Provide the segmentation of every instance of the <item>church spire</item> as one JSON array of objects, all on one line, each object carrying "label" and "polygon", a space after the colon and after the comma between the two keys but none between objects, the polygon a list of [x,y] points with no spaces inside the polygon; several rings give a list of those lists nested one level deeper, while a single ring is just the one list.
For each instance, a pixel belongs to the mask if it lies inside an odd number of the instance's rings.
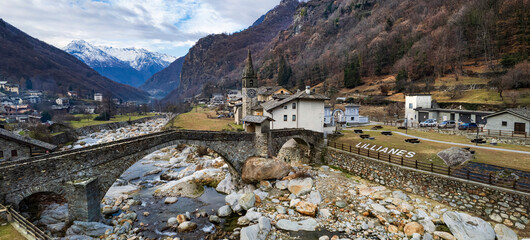
[{"label": "church spire", "polygon": [[243,72],[243,78],[256,78],[256,75],[254,71],[252,60],[251,53],[250,49],[248,49],[248,57],[247,55],[246,65]]}]

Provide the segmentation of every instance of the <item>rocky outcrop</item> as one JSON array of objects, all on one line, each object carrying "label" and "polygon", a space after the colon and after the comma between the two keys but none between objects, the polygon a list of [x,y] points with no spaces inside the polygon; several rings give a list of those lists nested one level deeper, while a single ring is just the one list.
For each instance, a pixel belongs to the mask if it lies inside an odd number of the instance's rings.
[{"label": "rocky outcrop", "polygon": [[494,230],[489,223],[479,218],[471,216],[465,213],[449,211],[443,214],[443,219],[445,223],[449,228],[454,236],[458,239],[479,240],[494,240],[496,235]]},{"label": "rocky outcrop", "polygon": [[456,147],[453,147],[446,149],[437,153],[438,157],[440,157],[445,162],[447,166],[452,167],[457,166],[466,162],[472,159],[473,158],[473,154],[469,151],[462,148]]},{"label": "rocky outcrop", "polygon": [[242,180],[246,182],[258,182],[263,180],[274,179],[281,179],[286,176],[289,172],[291,168],[288,164],[283,161],[275,159],[263,158],[254,157],[247,160],[243,166],[242,175]]}]

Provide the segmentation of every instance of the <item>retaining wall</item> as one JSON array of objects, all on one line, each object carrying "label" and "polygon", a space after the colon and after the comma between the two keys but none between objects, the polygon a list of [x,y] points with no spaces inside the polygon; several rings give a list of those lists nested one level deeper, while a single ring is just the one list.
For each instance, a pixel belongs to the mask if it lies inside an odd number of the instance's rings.
[{"label": "retaining wall", "polygon": [[339,167],[353,174],[380,184],[399,189],[432,199],[459,209],[496,222],[503,223],[508,226],[520,229],[528,229],[529,225],[530,194],[521,192],[449,177],[442,175],[414,169],[380,161],[340,150],[334,148],[328,147],[325,159],[329,165]]}]

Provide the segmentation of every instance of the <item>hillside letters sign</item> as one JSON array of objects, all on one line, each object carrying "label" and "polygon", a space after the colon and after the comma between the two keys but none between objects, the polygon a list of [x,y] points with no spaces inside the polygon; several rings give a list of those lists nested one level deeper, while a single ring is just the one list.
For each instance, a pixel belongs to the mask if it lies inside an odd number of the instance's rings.
[{"label": "hillside letters sign", "polygon": [[400,156],[407,157],[405,158],[410,158],[414,157],[416,153],[411,151],[403,150],[395,148],[390,148],[367,143],[359,142],[356,146],[356,147],[365,149],[378,152]]}]

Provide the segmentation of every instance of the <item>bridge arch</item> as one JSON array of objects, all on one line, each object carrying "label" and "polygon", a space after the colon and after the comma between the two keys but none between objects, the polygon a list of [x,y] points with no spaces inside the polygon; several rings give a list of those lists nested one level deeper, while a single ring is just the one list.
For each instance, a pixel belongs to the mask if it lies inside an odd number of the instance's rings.
[{"label": "bridge arch", "polygon": [[114,169],[101,176],[98,178],[99,184],[99,197],[101,201],[110,188],[122,174],[134,164],[148,155],[164,148],[181,145],[185,145],[201,147],[205,147],[214,151],[220,156],[229,167],[231,174],[234,176],[240,175],[240,169],[242,168],[244,161],[249,157],[253,156],[253,152],[244,157],[243,161],[230,161],[230,157],[233,157],[233,152],[237,152],[238,150],[221,143],[210,142],[191,140],[173,140],[157,145],[132,156],[128,156],[121,160],[117,160],[121,164],[116,165]]}]

